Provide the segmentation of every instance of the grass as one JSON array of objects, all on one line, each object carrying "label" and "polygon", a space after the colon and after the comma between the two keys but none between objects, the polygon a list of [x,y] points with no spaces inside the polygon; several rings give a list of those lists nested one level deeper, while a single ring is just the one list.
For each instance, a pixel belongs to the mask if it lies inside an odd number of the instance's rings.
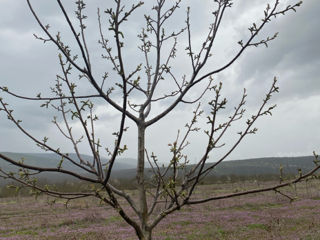
[{"label": "grass", "polygon": [[284,205],[281,203],[271,202],[273,203],[268,202],[270,203],[263,203],[259,204],[255,203],[246,203],[224,208],[226,210],[245,210],[256,211],[260,211],[264,209],[277,208],[279,208]]},{"label": "grass", "polygon": [[[295,188],[287,188],[282,190],[287,194],[298,199],[292,203],[282,195],[273,192],[244,196],[231,199],[216,201],[190,207],[186,206],[173,214],[160,223],[154,231],[154,240],[280,240],[284,239],[297,240],[320,240],[320,189],[319,182],[309,182],[308,191],[305,190],[305,183],[300,184]],[[0,240],[28,239],[55,240],[73,239],[92,240],[96,239],[101,240],[107,239],[112,240],[123,239],[136,240],[134,230],[126,224],[124,220],[110,207],[100,204],[95,199],[77,200],[71,202],[67,209],[61,200],[53,205],[49,204],[51,199],[43,196],[36,200],[30,197],[0,198]],[[197,190],[197,197],[218,193],[233,192],[234,189],[255,187],[252,183],[215,184],[200,186]]]},{"label": "grass", "polygon": [[270,230],[269,226],[265,224],[261,224],[257,223],[259,224],[250,224],[245,227],[250,230],[259,229],[263,230],[268,231]]}]

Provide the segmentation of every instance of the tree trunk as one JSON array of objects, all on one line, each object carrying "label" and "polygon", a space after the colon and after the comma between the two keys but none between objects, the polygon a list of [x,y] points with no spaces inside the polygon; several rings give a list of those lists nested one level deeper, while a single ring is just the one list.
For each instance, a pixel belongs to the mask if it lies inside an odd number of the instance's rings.
[{"label": "tree trunk", "polygon": [[150,230],[146,231],[143,231],[144,236],[142,237],[144,237],[143,240],[152,240],[152,231]]},{"label": "tree trunk", "polygon": [[147,229],[149,230],[147,230],[145,229],[141,231],[140,227],[138,231],[136,228],[136,233],[138,237],[139,240],[152,240],[152,230]]},{"label": "tree trunk", "polygon": [[151,232],[148,228],[147,224],[148,220],[148,209],[146,196],[145,185],[144,173],[145,163],[145,128],[146,130],[144,123],[140,123],[139,125],[138,123],[138,151],[137,172],[136,178],[137,180],[138,186],[137,186],[139,198],[139,212],[140,224],[143,236],[139,237],[142,240],[151,240]]}]

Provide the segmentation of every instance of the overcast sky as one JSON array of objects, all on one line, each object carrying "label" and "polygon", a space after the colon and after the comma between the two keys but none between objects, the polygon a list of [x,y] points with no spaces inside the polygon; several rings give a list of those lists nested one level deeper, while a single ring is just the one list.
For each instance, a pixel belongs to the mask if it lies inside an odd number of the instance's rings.
[{"label": "overcast sky", "polygon": [[[232,109],[240,99],[243,88],[247,88],[248,96],[247,108],[249,116],[257,110],[275,75],[279,80],[280,93],[272,99],[272,104],[278,104],[272,115],[260,119],[257,123],[258,133],[247,137],[228,159],[239,159],[259,157],[311,155],[314,150],[320,152],[320,48],[319,44],[320,4],[318,0],[306,0],[296,13],[292,11],[272,21],[265,29],[259,38],[279,32],[279,37],[270,43],[269,47],[249,48],[229,69],[215,77],[216,82],[223,82],[223,92],[228,99],[228,109]],[[56,48],[49,43],[44,44],[33,37],[33,33],[44,36],[29,10],[25,0],[0,0],[0,85],[18,94],[34,97],[41,91],[43,97],[50,94],[49,87],[54,85],[55,75],[60,73]],[[234,7],[227,11],[214,47],[212,59],[204,71],[219,68],[232,58],[239,48],[238,41],[247,39],[249,35],[248,27],[254,22],[259,22],[263,15],[263,11],[267,3],[275,3],[270,0],[251,0],[249,1],[234,1]],[[51,122],[53,116],[58,115],[52,110],[46,110],[39,107],[42,102],[29,102],[15,99],[1,92],[0,96],[14,109],[15,116],[23,121],[22,125],[35,136],[41,139],[45,136],[49,137],[49,144],[68,152],[72,151],[71,145],[64,139]],[[184,125],[191,119],[194,106],[179,105],[177,110],[147,130],[147,145],[149,152],[155,152],[163,162],[170,156],[168,143],[174,141],[178,129],[184,130]],[[167,26],[170,31],[176,31],[185,25],[186,10],[187,4],[191,6],[192,31],[194,48],[201,46],[210,22],[211,13],[214,9],[213,1],[203,0],[199,1],[185,1]],[[97,44],[99,37],[96,12],[97,6],[106,9],[109,1],[88,0],[87,41],[94,60],[93,66],[95,76],[100,78],[104,71],[110,71],[110,78],[114,78],[110,65],[100,59],[101,49]],[[131,21],[126,22],[123,31],[125,35],[125,63],[130,70],[143,59],[136,45],[138,32],[144,26],[143,14],[150,11],[152,1],[148,0],[148,4],[136,12]],[[0,112],[0,151],[25,152],[40,152],[39,148],[16,129],[3,112]],[[45,24],[50,23],[53,34],[60,30],[64,39],[72,49],[76,47],[62,16],[54,1],[33,0],[34,7]],[[95,127],[105,147],[112,147],[113,141],[112,132],[116,131],[119,118],[117,111],[99,101],[95,110],[101,120]],[[187,43],[186,35],[180,35],[177,57],[172,66],[180,80],[182,75],[190,73],[190,62],[184,51]],[[203,153],[206,137],[201,130],[198,135],[191,136],[190,145],[187,150],[191,161],[196,161],[199,154]],[[124,139],[129,148],[125,156],[136,158],[136,127],[128,121],[129,130]],[[237,132],[246,125],[244,121],[233,127],[224,139],[228,148],[237,138]],[[159,88],[158,94],[164,92],[171,93],[171,85],[165,81]],[[155,114],[165,107],[168,102],[154,104],[151,114]],[[88,84],[78,83],[82,88],[79,93],[93,93]],[[74,11],[73,1],[62,1],[69,2],[66,6],[71,15]],[[227,148],[211,155],[213,162]],[[211,95],[206,95],[202,102],[203,109]],[[221,120],[227,117],[230,112],[226,111],[221,113]],[[282,0],[283,4],[294,4],[296,1]],[[75,133],[81,127],[74,122],[73,127]],[[204,121],[199,121],[203,131],[206,127]],[[82,153],[89,153],[88,148],[83,146]],[[197,97],[197,90],[187,97]],[[130,0],[128,6],[136,1]],[[75,80],[78,74],[74,72]],[[115,78],[109,81],[118,81]]]}]

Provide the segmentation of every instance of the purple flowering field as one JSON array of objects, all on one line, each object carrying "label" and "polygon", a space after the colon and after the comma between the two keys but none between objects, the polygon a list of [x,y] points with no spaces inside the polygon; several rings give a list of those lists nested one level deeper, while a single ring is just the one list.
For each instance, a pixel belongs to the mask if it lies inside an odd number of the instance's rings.
[{"label": "purple flowering field", "polygon": [[[263,240],[320,240],[320,183],[318,179],[282,189],[282,193],[296,199],[292,202],[283,195],[273,192],[245,196],[224,200],[215,201],[200,205],[188,206],[168,217],[156,227],[153,235],[155,240],[244,240],[258,239]],[[37,239],[73,239],[92,240],[96,239],[107,240],[123,239],[136,240],[133,229],[127,225],[115,211],[108,206],[102,205],[93,199],[86,199],[76,200],[68,204],[68,209],[61,200],[51,205],[48,197],[42,196],[36,200],[32,197],[0,198],[0,240]],[[203,197],[212,193],[217,195],[229,192],[235,192],[273,183],[241,182],[235,183],[215,184],[199,186],[195,198]],[[134,190],[130,194],[135,195]]]}]

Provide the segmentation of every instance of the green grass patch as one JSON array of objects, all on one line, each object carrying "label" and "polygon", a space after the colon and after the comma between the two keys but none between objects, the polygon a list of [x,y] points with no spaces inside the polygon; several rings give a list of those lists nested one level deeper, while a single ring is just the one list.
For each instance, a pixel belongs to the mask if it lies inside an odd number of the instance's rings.
[{"label": "green grass patch", "polygon": [[108,224],[110,223],[114,223],[122,221],[122,217],[120,216],[112,216],[108,218],[104,221]]},{"label": "green grass patch", "polygon": [[9,233],[5,234],[1,234],[2,237],[6,237],[19,236],[19,235],[21,236],[25,235],[36,236],[38,235],[38,232],[31,230],[17,230],[15,231],[10,231]]},{"label": "green grass patch", "polygon": [[282,204],[276,203],[265,203],[259,204],[245,203],[247,204],[233,206],[233,207],[222,208],[219,210],[231,210],[229,209],[236,210],[245,210],[254,211],[258,211],[262,209],[271,208],[278,208],[282,207]]},{"label": "green grass patch", "polygon": [[181,221],[175,222],[176,225],[187,226],[195,223],[189,220],[183,220],[185,221]]},{"label": "green grass patch", "polygon": [[267,225],[263,224],[250,224],[246,226],[248,229],[252,230],[259,229],[267,231],[270,229]]},{"label": "green grass patch", "polygon": [[305,239],[306,240],[320,240],[320,235],[317,236],[307,235]]}]

